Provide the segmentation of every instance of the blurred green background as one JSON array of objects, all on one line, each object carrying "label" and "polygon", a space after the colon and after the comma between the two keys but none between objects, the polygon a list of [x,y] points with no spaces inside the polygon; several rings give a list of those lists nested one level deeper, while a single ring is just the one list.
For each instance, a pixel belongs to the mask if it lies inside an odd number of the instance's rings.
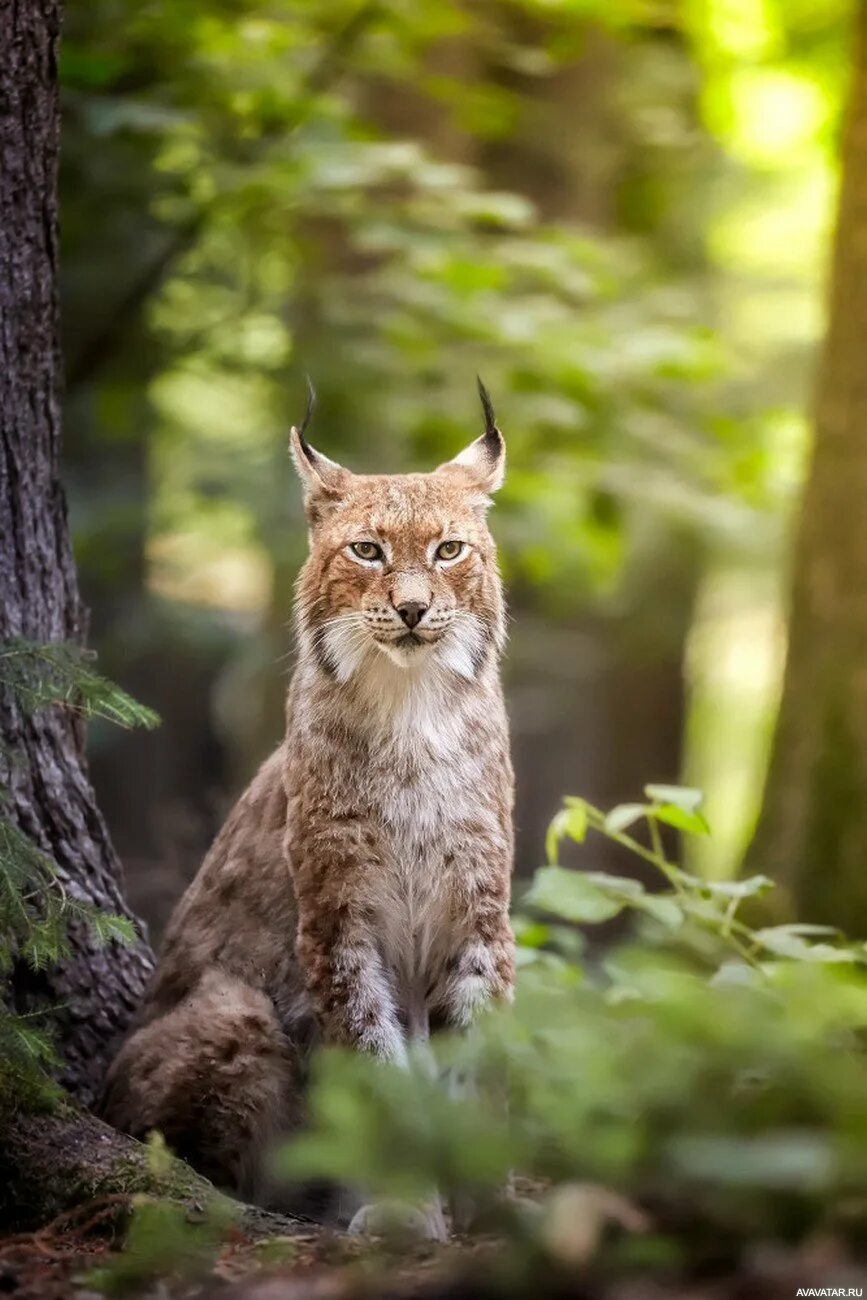
[{"label": "blurred green background", "polygon": [[840,0],[468,1],[79,0],[68,7],[63,47],[62,266],[67,491],[91,635],[105,672],[163,715],[163,728],[147,737],[91,728],[96,788],[126,868],[132,904],[158,930],[234,796],[282,732],[282,698],[291,661],[291,586],[306,547],[299,492],[286,453],[287,429],[303,410],[305,371],[321,396],[312,441],[359,471],[434,467],[480,430],[474,374],[485,377],[509,444],[510,472],[493,517],[514,616],[505,672],[518,780],[518,871],[538,866],[545,826],[567,791],[605,807],[639,794],[644,781],[683,779],[705,789],[713,836],[693,850],[693,865],[717,878],[736,871],[757,817],[785,650],[784,594],[791,525],[808,453],[810,392],[837,179],[836,145],[849,65],[850,8]]}]

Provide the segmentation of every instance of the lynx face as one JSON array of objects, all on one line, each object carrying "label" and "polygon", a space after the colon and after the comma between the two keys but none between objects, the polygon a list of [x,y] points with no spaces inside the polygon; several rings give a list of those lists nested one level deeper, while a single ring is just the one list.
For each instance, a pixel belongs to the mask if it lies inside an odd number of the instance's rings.
[{"label": "lynx face", "polygon": [[490,415],[488,430],[453,461],[428,474],[373,476],[353,474],[313,449],[298,430],[292,430],[292,451],[303,482],[310,530],[310,555],[298,580],[298,607],[301,633],[323,670],[339,681],[349,681],[372,657],[383,656],[398,668],[412,672],[447,671],[472,680],[504,639],[502,597],[494,544],[484,518],[489,496],[503,481],[504,442]]}]

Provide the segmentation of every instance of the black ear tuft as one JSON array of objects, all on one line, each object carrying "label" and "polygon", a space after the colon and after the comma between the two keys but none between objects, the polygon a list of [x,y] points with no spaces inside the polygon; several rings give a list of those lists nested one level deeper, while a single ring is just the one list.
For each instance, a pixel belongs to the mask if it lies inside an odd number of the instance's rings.
[{"label": "black ear tuft", "polygon": [[496,463],[504,453],[504,443],[502,435],[497,425],[492,400],[481,378],[477,374],[477,384],[485,421],[485,431],[480,443],[492,463]]},{"label": "black ear tuft", "polygon": [[307,407],[301,424],[290,429],[289,449],[304,486],[305,497],[308,507],[308,515],[313,516],[315,499],[340,497],[347,490],[352,477],[350,472],[311,446],[304,435],[309,425],[315,408],[316,396],[312,383],[307,376]]},{"label": "black ear tuft", "polygon": [[488,437],[495,435],[499,442],[499,432],[497,428],[493,405],[489,394],[481,378],[477,375],[477,385],[485,420],[485,432]]},{"label": "black ear tuft", "polygon": [[311,421],[316,406],[316,393],[309,375],[306,375],[307,399],[305,414],[301,423],[297,428],[298,439],[305,456],[312,461],[316,454],[306,440],[305,435]]},{"label": "black ear tuft", "polygon": [[505,467],[505,441],[497,425],[492,401],[481,379],[477,375],[477,384],[485,421],[485,430],[479,437],[451,461],[439,467],[437,472],[453,473],[459,469],[464,481],[468,478],[478,489],[486,495],[497,490],[502,484]]}]

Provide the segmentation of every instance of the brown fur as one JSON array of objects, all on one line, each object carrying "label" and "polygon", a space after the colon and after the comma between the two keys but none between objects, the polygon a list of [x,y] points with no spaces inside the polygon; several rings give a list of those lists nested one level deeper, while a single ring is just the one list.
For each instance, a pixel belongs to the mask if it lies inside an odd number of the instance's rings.
[{"label": "brown fur", "polygon": [[[498,668],[505,617],[493,543],[485,521],[486,496],[501,480],[504,451],[499,433],[491,427],[459,459],[427,475],[357,476],[319,455],[293,430],[293,450],[305,487],[312,546],[297,585],[299,661],[288,695],[286,739],[243,794],[171,920],[160,963],[134,1030],[109,1070],[105,1110],[117,1125],[139,1135],[158,1127],[175,1148],[224,1185],[255,1195],[264,1145],[299,1121],[305,1056],[316,1036],[400,1061],[411,1038],[425,1038],[431,1025],[467,1026],[488,1000],[510,998],[514,976],[513,941],[508,919],[513,785]],[[411,635],[398,609],[409,601],[425,609]],[[450,538],[466,544],[458,559],[444,562],[435,549]],[[373,541],[382,558],[361,562],[352,547]]]}]

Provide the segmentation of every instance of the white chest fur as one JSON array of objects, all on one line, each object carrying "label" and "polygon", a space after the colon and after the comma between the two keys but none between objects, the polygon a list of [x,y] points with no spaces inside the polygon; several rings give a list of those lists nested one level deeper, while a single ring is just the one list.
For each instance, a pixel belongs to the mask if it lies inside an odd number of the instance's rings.
[{"label": "white chest fur", "polygon": [[376,904],[382,949],[397,981],[399,997],[410,1020],[422,1025],[425,990],[430,980],[438,975],[455,945],[456,911],[454,904],[453,847],[465,834],[468,821],[478,816],[479,782],[478,759],[470,754],[468,742],[471,720],[464,691],[442,675],[420,672],[415,678],[399,672],[397,684],[392,668],[382,694],[367,697],[369,713],[366,719],[373,775],[374,806],[380,822],[384,859],[378,879]]},{"label": "white chest fur", "polygon": [[397,761],[388,790],[379,807],[384,858],[377,909],[389,959],[401,974],[404,983],[414,988],[441,965],[452,943],[453,915],[452,847],[460,834],[459,828],[473,812],[473,797],[460,766],[430,745],[409,768]]}]

